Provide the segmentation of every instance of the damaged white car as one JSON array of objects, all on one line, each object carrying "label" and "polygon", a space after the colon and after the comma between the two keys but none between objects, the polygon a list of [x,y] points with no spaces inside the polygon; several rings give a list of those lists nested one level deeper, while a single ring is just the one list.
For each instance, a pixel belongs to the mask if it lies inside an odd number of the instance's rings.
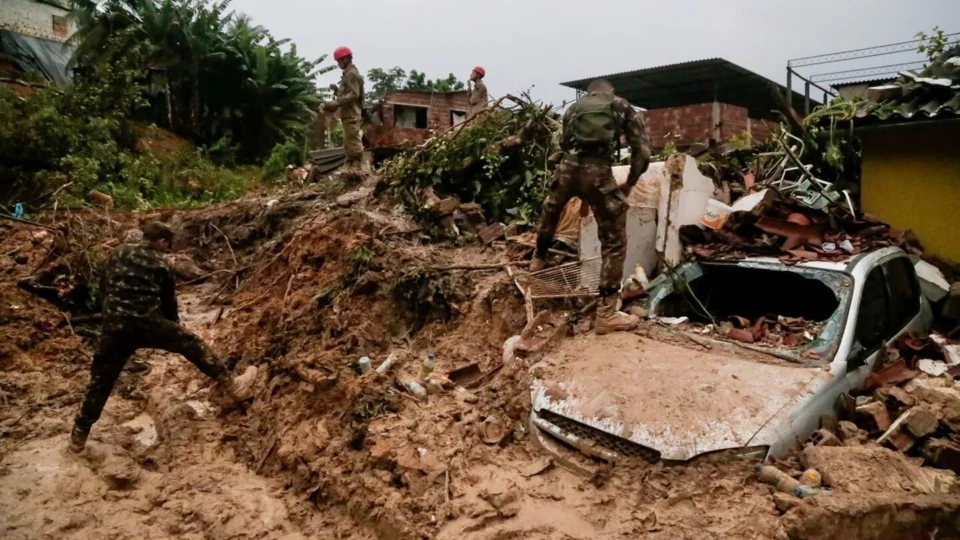
[{"label": "damaged white car", "polygon": [[[840,262],[806,262],[789,267],[776,259],[753,258],[736,261],[714,260],[689,263],[651,282],[646,308],[653,317],[674,321],[685,316],[691,323],[653,332],[650,338],[627,333],[598,336],[589,333],[567,341],[538,367],[532,389],[531,429],[548,450],[558,450],[557,439],[591,456],[609,461],[624,457],[641,457],[650,461],[685,461],[704,454],[725,451],[764,457],[782,455],[807,439],[819,426],[821,417],[835,412],[839,397],[861,387],[874,368],[880,349],[906,331],[927,329],[932,323],[931,309],[921,293],[913,263],[900,248],[886,248]],[[743,343],[716,337],[718,325],[735,317],[806,321],[802,339],[779,342],[775,346]]]}]

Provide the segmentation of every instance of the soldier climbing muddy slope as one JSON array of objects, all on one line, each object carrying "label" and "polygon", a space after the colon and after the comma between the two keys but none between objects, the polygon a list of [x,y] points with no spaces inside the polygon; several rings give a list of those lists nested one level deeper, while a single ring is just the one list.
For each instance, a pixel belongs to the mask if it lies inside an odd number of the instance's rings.
[{"label": "soldier climbing muddy slope", "polygon": [[174,275],[160,253],[170,250],[174,232],[163,224],[152,222],[143,227],[143,243],[123,245],[111,255],[102,279],[103,308],[100,340],[91,368],[91,379],[71,433],[70,450],[80,452],[84,448],[92,426],[99,418],[109,396],[127,360],[140,348],[159,349],[180,354],[215,381],[225,395],[236,403],[248,397],[249,384],[256,374],[256,370],[241,377],[235,382],[228,369],[212,350],[196,335],[180,325]]}]

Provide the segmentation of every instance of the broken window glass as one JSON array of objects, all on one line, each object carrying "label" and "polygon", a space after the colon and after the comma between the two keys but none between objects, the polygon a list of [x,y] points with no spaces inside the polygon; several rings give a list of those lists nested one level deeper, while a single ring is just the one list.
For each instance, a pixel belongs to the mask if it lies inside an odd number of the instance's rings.
[{"label": "broken window glass", "polygon": [[865,352],[869,354],[879,348],[885,337],[888,317],[887,295],[881,268],[873,268],[864,283],[856,325],[855,340],[863,346]]},{"label": "broken window glass", "polygon": [[832,358],[837,349],[849,306],[849,299],[853,281],[849,275],[839,271],[791,266],[775,263],[744,261],[739,263],[719,262],[690,263],[660,276],[650,284],[648,309],[658,317],[686,317],[696,326],[712,325],[716,334],[727,337],[732,329],[749,330],[750,339],[741,331],[736,341],[789,350],[796,356],[798,351],[809,351],[824,359]]},{"label": "broken window glass", "polygon": [[811,321],[826,321],[837,309],[840,302],[833,290],[824,282],[793,271],[747,267],[734,264],[702,264],[703,276],[688,282],[689,288],[673,286],[675,290],[662,301],[657,311],[657,315],[673,317],[688,316],[692,322],[708,323],[736,316],[751,320],[770,315],[805,319]]}]

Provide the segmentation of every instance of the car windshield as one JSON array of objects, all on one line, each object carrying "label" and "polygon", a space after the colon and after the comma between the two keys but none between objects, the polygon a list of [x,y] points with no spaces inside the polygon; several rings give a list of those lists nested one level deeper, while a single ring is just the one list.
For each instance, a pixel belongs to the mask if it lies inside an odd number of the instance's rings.
[{"label": "car windshield", "polygon": [[791,358],[829,361],[837,349],[848,307],[853,278],[839,271],[754,261],[729,262],[710,261],[688,264],[661,276],[650,285],[649,312],[672,323],[685,324],[687,330],[736,341],[754,347],[770,348],[787,352]]}]

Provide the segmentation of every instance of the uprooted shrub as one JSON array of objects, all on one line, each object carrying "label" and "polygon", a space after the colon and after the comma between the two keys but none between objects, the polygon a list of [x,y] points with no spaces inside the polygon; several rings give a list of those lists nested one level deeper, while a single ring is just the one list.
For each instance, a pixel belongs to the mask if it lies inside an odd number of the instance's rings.
[{"label": "uprooted shrub", "polygon": [[381,188],[398,197],[417,218],[425,218],[425,189],[429,188],[443,196],[456,196],[463,202],[478,202],[488,217],[501,221],[514,221],[524,224],[534,223],[540,209],[548,182],[547,158],[558,148],[556,134],[560,126],[549,105],[545,106],[518,98],[512,98],[517,105],[482,112],[466,124],[434,137],[419,147],[403,152],[389,161],[382,172]]}]

